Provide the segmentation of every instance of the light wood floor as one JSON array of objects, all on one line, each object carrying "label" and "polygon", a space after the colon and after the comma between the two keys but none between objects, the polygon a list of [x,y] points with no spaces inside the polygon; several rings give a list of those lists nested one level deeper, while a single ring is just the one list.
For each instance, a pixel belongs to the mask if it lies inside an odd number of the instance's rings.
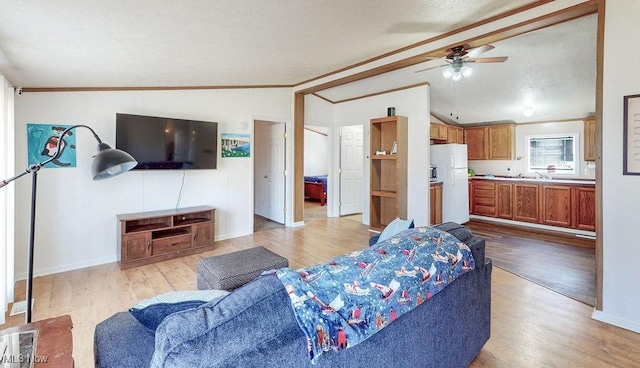
[{"label": "light wood floor", "polygon": [[[33,319],[37,320],[67,314],[71,315],[73,322],[74,357],[77,367],[93,367],[93,334],[95,325],[116,312],[126,310],[139,300],[172,290],[195,289],[197,260],[202,256],[210,256],[261,245],[288,258],[292,268],[312,265],[365,246],[370,235],[366,226],[352,220],[332,218],[310,222],[305,227],[274,229],[247,236],[218,242],[219,247],[214,251],[123,271],[114,263],[37,278],[34,282],[34,295],[36,299]],[[640,335],[590,319],[592,308],[507,272],[494,268],[492,283],[492,325],[491,338],[470,367],[640,367]],[[24,318],[20,315],[12,317],[2,328],[20,324]],[[17,300],[24,299],[23,283],[16,288]]]}]

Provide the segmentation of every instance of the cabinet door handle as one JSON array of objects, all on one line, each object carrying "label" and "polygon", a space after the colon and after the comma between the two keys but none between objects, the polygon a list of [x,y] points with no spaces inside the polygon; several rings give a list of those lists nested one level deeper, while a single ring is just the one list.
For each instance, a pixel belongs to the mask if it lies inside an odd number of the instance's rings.
[{"label": "cabinet door handle", "polygon": [[147,240],[147,249],[150,250],[151,248],[151,241],[149,240]]},{"label": "cabinet door handle", "polygon": [[178,242],[174,242],[176,243],[172,243],[167,246],[171,246],[169,247],[174,246],[175,246],[179,244]]}]

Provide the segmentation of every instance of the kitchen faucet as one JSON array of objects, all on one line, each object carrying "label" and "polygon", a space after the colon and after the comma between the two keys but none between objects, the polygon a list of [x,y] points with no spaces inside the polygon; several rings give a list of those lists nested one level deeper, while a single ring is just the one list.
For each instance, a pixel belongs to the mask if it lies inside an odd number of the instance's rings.
[{"label": "kitchen faucet", "polygon": [[539,175],[540,175],[541,178],[546,179],[551,179],[551,176],[550,175],[546,176],[541,173],[537,171],[534,172]]}]

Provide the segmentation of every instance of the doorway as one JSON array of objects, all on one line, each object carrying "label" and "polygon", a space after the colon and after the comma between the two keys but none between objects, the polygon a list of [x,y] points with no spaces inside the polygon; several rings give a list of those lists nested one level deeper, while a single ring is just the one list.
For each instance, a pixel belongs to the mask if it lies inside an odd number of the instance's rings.
[{"label": "doorway", "polygon": [[327,201],[334,198],[329,196],[328,185],[330,159],[329,128],[325,126],[315,125],[304,125],[304,220],[306,222],[327,218]]},{"label": "doorway", "polygon": [[254,127],[254,232],[284,227],[286,211],[285,194],[285,175],[286,159],[285,155],[286,139],[286,125],[282,123],[259,120],[254,120]]}]

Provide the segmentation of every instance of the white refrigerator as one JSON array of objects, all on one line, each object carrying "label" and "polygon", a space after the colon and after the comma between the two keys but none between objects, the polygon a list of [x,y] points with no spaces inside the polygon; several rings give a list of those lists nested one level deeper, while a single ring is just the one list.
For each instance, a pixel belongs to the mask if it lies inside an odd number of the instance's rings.
[{"label": "white refrigerator", "polygon": [[443,222],[448,222],[450,221],[462,224],[469,221],[468,169],[467,145],[463,144],[439,144],[430,146],[430,163],[437,167],[437,181],[443,182]]}]

